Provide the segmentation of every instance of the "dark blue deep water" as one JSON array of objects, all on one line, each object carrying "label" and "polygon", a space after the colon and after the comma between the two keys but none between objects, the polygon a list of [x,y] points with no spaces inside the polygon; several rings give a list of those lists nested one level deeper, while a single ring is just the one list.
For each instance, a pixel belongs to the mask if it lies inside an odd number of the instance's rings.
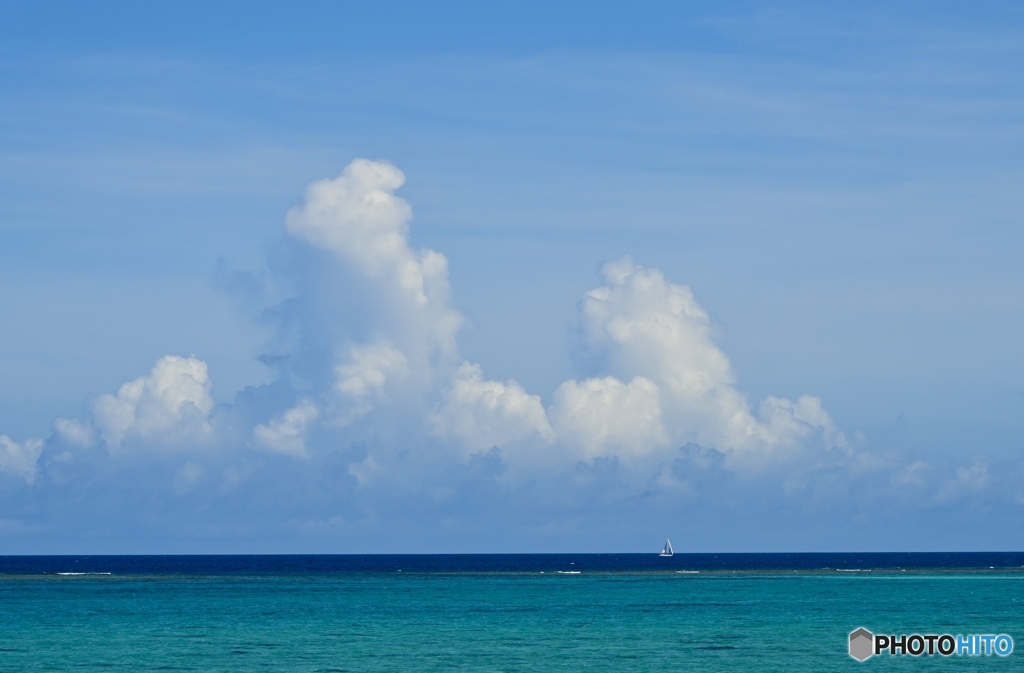
[{"label": "dark blue deep water", "polygon": [[875,572],[896,571],[980,572],[1024,568],[1024,552],[1000,552],[908,553],[766,553],[678,554],[668,559],[654,554],[512,554],[300,555],[62,556],[0,556],[0,575],[25,575],[70,572],[100,572],[124,575],[234,575],[413,572],[420,573],[525,573],[564,570],[623,573],[692,570],[707,572],[812,572],[834,570],[870,569]]}]

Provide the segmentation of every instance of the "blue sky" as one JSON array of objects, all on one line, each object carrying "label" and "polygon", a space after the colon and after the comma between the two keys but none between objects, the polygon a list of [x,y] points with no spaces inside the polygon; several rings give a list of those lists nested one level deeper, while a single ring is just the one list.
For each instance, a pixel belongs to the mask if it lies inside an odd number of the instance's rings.
[{"label": "blue sky", "polygon": [[0,5],[0,545],[11,553],[135,551],[583,551],[656,549],[666,533],[693,550],[1020,549],[1024,434],[1021,181],[1024,176],[1024,12],[1012,3],[718,3],[708,9],[678,4],[520,3],[502,9],[455,2],[427,8],[413,3],[90,3]]}]

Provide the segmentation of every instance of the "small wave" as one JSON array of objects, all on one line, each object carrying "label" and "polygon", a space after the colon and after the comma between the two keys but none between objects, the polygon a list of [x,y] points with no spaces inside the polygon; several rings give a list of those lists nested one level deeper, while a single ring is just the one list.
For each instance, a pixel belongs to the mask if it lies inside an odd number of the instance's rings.
[{"label": "small wave", "polygon": [[71,576],[94,575],[110,575],[113,573],[107,572],[58,572],[57,575],[66,576]]},{"label": "small wave", "polygon": [[581,574],[581,571],[557,571],[558,574],[563,574],[576,575]]},{"label": "small wave", "polygon": [[836,569],[837,572],[870,572],[873,570],[869,569]]},{"label": "small wave", "polygon": [[700,571],[692,570],[677,570],[676,573],[683,574],[698,574],[699,572]]}]

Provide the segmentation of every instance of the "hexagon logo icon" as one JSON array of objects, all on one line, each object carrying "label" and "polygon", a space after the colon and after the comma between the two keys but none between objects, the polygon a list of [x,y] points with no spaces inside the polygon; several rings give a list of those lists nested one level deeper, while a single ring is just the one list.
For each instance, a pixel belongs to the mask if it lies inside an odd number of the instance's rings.
[{"label": "hexagon logo icon", "polygon": [[849,652],[850,656],[859,661],[864,661],[873,655],[873,642],[874,638],[872,633],[861,627],[849,634]]}]

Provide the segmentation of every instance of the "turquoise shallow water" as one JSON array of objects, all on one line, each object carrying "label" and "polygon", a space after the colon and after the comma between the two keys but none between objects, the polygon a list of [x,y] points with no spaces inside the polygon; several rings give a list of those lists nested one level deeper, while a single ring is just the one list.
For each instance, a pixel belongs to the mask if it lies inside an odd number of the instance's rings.
[{"label": "turquoise shallow water", "polygon": [[1020,573],[719,573],[686,575],[673,572],[553,574],[549,573],[411,573],[407,572],[205,576],[179,575],[0,575],[0,671],[452,671],[687,671],[1024,670],[1023,651],[1005,658],[875,657],[861,664],[847,656],[847,634],[859,625],[882,633],[1007,633],[1024,648],[1024,576]]}]

